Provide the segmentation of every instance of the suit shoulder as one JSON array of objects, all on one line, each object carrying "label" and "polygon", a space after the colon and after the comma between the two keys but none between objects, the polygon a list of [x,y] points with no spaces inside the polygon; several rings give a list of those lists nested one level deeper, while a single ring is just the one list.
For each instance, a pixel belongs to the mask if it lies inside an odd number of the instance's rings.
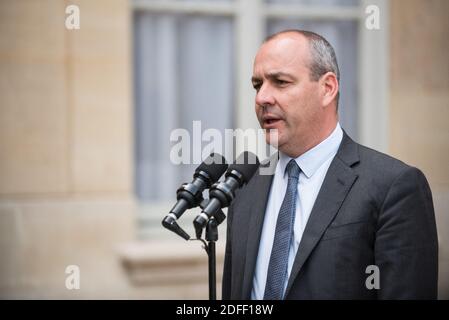
[{"label": "suit shoulder", "polygon": [[351,166],[351,169],[358,175],[357,182],[358,189],[361,189],[366,196],[371,199],[373,205],[380,211],[390,192],[397,192],[405,194],[409,194],[418,191],[423,191],[427,198],[431,198],[431,191],[427,180],[421,170],[387,154],[380,152],[359,144],[357,144],[357,148],[351,150],[357,149],[358,157],[358,161]]},{"label": "suit shoulder", "polygon": [[396,177],[406,171],[411,170],[419,170],[402,161],[387,154],[381,152],[359,144],[360,166],[364,167],[375,172],[382,172],[386,175],[391,176],[392,178]]},{"label": "suit shoulder", "polygon": [[387,191],[396,181],[406,181],[414,185],[428,185],[428,182],[425,176],[421,170],[387,154],[380,152],[359,144],[359,153],[360,161],[358,165],[354,168],[360,176],[358,177],[363,179],[373,187],[379,187]]}]

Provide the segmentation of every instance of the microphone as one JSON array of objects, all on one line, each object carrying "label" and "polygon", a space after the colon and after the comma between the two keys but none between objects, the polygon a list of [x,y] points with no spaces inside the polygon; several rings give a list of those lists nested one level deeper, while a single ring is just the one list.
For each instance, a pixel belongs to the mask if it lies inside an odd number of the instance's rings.
[{"label": "microphone", "polygon": [[166,217],[162,220],[162,225],[166,228],[174,232],[182,237],[186,240],[190,240],[190,236],[177,224],[176,220],[188,209],[198,206],[203,200],[202,193],[204,189],[208,188],[219,179],[221,175],[225,172],[228,166],[224,157],[217,153],[213,153],[196,168],[192,182],[182,184],[180,188],[177,191],[177,202]]},{"label": "microphone", "polygon": [[209,195],[209,201],[202,211],[201,214],[196,217],[193,223],[196,231],[197,238],[201,238],[202,231],[208,219],[213,216],[222,208],[229,206],[235,197],[235,191],[249,181],[259,166],[259,161],[256,155],[245,150],[232,165],[230,165],[225,175],[225,181],[216,183],[210,188]]}]

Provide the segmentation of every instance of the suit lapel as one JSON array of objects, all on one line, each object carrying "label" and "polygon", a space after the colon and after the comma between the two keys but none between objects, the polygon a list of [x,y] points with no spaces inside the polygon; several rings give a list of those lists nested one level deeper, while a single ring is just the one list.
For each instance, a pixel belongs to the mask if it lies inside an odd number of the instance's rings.
[{"label": "suit lapel", "polygon": [[340,147],[328,170],[314,205],[302,237],[289,278],[285,296],[287,296],[292,286],[295,279],[309,256],[319,241],[321,237],[337,213],[353,184],[357,178],[357,174],[354,173],[350,166],[358,161],[358,154],[357,145],[344,133],[343,139]]},{"label": "suit lapel", "polygon": [[244,273],[243,279],[242,294],[242,299],[250,299],[250,295],[259,246],[259,245],[268,198],[274,174],[270,175],[258,173],[254,182],[255,185],[251,195],[253,198],[249,199],[253,204],[249,212],[250,216],[248,230],[246,249]]}]

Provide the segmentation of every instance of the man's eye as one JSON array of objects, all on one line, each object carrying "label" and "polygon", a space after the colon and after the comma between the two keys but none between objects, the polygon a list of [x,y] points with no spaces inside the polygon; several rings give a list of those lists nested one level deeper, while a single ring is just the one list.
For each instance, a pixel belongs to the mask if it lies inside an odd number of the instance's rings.
[{"label": "man's eye", "polygon": [[260,83],[253,83],[253,86],[256,91],[258,91],[260,89],[261,85]]},{"label": "man's eye", "polygon": [[285,85],[289,82],[279,79],[275,79],[275,83],[278,85]]}]

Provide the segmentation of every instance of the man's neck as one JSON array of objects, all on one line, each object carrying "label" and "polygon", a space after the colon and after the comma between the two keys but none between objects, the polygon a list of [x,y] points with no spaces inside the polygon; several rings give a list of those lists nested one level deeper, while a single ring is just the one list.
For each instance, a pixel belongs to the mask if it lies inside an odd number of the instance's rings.
[{"label": "man's neck", "polygon": [[321,129],[318,134],[314,134],[309,141],[305,143],[301,143],[301,145],[293,145],[294,149],[291,149],[287,147],[283,151],[280,147],[280,151],[292,158],[296,158],[300,156],[316,146],[329,137],[335,129],[338,123],[338,119],[330,125],[325,126],[325,130]]}]

